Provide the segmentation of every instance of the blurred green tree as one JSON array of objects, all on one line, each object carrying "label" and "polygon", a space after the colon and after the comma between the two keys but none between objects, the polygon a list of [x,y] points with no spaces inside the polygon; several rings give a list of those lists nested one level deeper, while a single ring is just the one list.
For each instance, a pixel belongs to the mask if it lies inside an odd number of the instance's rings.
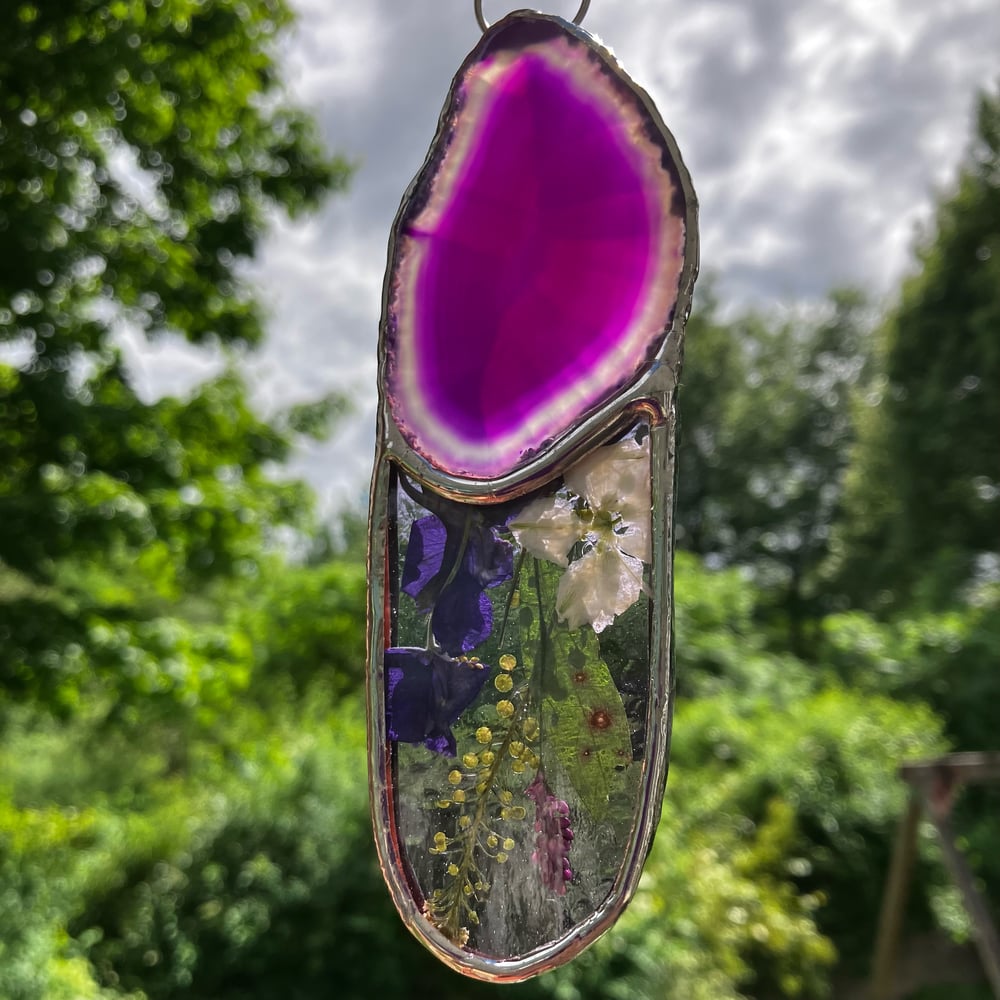
[{"label": "blurred green tree", "polygon": [[[193,765],[202,782],[149,782],[149,771],[166,765],[150,747],[117,779],[122,787],[147,790],[141,812],[157,817],[155,826],[134,816],[128,841],[111,839],[122,822],[104,813],[88,813],[94,845],[88,867],[67,863],[65,845],[56,843],[57,862],[79,879],[95,869],[115,872],[102,886],[92,878],[69,923],[72,939],[93,964],[97,982],[122,993],[181,999],[369,996],[467,998],[494,996],[594,1000],[680,996],[701,1000],[748,997],[822,997],[837,953],[856,963],[867,959],[893,827],[906,792],[892,777],[900,757],[932,754],[941,748],[940,723],[925,706],[896,704],[878,693],[848,691],[797,659],[767,653],[752,611],[759,594],[735,570],[713,574],[686,555],[679,560],[678,630],[693,694],[679,703],[671,779],[662,823],[636,899],[614,930],[566,968],[516,987],[470,983],[437,963],[405,932],[387,896],[370,847],[362,715],[356,698],[343,702],[326,682],[302,696],[277,699],[259,714],[245,712],[226,722],[231,742],[241,747],[236,768],[206,753]],[[57,764],[79,735],[58,730],[45,736],[24,731],[6,758],[22,789],[44,782],[50,801],[79,794],[80,775],[23,764],[48,741],[46,758]],[[731,660],[732,685],[717,677],[724,656]],[[12,833],[25,830],[29,817],[11,817]],[[112,746],[94,762],[102,766],[117,753]],[[101,783],[95,767],[82,782]],[[35,868],[45,859],[25,851]]]},{"label": "blurred green tree", "polygon": [[[284,0],[57,0],[14,3],[0,39],[0,588],[0,995],[9,1000],[69,1000],[126,995],[110,980],[98,985],[87,936],[70,937],[69,922],[92,898],[120,886],[136,860],[192,849],[192,816],[208,819],[222,787],[239,790],[251,769],[276,782],[301,721],[282,727],[261,708],[305,689],[310,674],[329,702],[357,685],[362,669],[363,567],[287,557],[327,546],[315,522],[312,495],[301,482],[277,482],[267,473],[287,458],[297,434],[322,435],[343,404],[335,396],[263,419],[254,412],[235,361],[262,338],[263,309],[245,275],[274,211],[303,211],[348,182],[348,164],[323,153],[311,119],[287,101],[275,60],[276,47],[292,16]],[[174,336],[229,357],[228,369],[182,398],[140,398],[119,345],[123,327],[151,338]],[[293,618],[290,604],[317,616]]]},{"label": "blurred green tree", "polygon": [[850,472],[845,526],[837,551],[839,580],[856,605],[885,610],[914,602],[927,608],[943,608],[969,583],[1000,572],[1000,93],[980,95],[973,140],[953,191],[940,201],[931,231],[918,251],[918,270],[904,285],[900,301],[881,331],[883,380],[862,411],[859,450]]},{"label": "blurred green tree", "polygon": [[697,303],[686,338],[686,354],[681,393],[681,429],[678,457],[677,533],[679,546],[701,556],[714,566],[744,565],[752,570],[757,582],[774,593],[776,618],[796,655],[807,653],[807,627],[827,610],[819,569],[827,558],[831,528],[839,516],[844,477],[854,439],[853,398],[865,390],[873,375],[868,316],[863,296],[851,290],[835,291],[820,314],[779,318],[749,314],[723,320],[710,284]]},{"label": "blurred green tree", "polygon": [[[218,578],[258,579],[269,544],[282,525],[307,533],[312,530],[309,495],[300,484],[269,481],[264,468],[285,458],[297,432],[318,433],[340,402],[332,398],[264,421],[251,411],[243,381],[231,371],[196,390],[188,400],[143,401],[136,393],[114,335],[119,326],[225,349],[260,342],[263,311],[244,275],[274,207],[297,213],[348,181],[349,166],[322,153],[311,118],[288,103],[273,58],[276,41],[291,19],[284,0],[82,0],[27,1],[13,6],[0,43],[0,518],[0,686],[10,696],[43,696],[64,709],[75,702],[77,682],[94,667],[145,693],[171,688],[190,698],[192,683],[174,683],[168,668],[175,630],[156,623],[170,603]],[[216,642],[207,660],[229,661],[238,677],[244,655],[227,639]],[[213,641],[203,632],[182,646],[177,662]]]}]

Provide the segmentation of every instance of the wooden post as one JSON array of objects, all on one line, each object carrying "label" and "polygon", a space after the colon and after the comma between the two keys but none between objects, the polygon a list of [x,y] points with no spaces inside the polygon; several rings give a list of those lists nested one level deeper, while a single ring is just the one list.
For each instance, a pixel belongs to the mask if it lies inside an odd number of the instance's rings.
[{"label": "wooden post", "polygon": [[932,813],[931,818],[937,830],[946,865],[961,894],[964,905],[972,921],[974,941],[982,964],[994,996],[1000,1000],[1000,941],[984,900],[976,887],[975,880],[964,855],[956,844],[949,817],[945,815],[936,818]]},{"label": "wooden post", "polygon": [[956,790],[963,784],[1000,782],[1000,753],[954,753],[935,760],[903,765],[899,775],[912,787],[908,807],[898,831],[882,904],[873,963],[870,1000],[892,1000],[894,975],[908,887],[916,852],[917,832],[921,811],[925,809],[938,834],[945,862],[972,922],[976,947],[994,996],[1000,1000],[1000,939],[965,858],[956,843],[950,820],[950,814]]},{"label": "wooden post", "polygon": [[911,790],[907,810],[898,828],[879,919],[870,995],[870,1000],[891,1000],[893,981],[910,879],[916,854],[918,824],[921,811],[920,798],[915,790]]}]

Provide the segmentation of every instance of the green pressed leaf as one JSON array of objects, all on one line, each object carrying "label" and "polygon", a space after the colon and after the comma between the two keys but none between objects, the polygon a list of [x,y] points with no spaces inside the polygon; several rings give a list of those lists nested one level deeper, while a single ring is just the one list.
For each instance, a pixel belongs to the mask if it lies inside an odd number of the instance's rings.
[{"label": "green pressed leaf", "polygon": [[540,751],[543,763],[557,759],[585,808],[596,820],[604,820],[617,802],[630,811],[626,793],[631,781],[632,748],[629,723],[622,700],[608,668],[601,657],[598,636],[588,627],[570,631],[555,615],[555,599],[562,570],[555,565],[527,557],[519,584],[522,661],[529,674],[533,701],[541,705]]}]

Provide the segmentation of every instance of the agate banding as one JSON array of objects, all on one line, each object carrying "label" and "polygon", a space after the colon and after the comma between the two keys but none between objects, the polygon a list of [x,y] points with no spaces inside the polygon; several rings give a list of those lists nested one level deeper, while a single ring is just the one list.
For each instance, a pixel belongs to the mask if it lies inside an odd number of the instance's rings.
[{"label": "agate banding", "polygon": [[471,55],[455,80],[436,141],[397,218],[392,247],[384,323],[386,395],[390,414],[407,444],[436,468],[452,476],[486,480],[510,473],[642,375],[654,360],[672,321],[683,263],[685,204],[676,168],[644,96],[604,53],[553,21],[516,21],[496,27]]}]

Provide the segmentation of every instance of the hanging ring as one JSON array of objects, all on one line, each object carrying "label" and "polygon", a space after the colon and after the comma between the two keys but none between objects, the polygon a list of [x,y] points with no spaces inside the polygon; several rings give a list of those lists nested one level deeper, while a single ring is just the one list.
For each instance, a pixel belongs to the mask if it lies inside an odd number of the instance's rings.
[{"label": "hanging ring", "polygon": [[[490,26],[483,13],[483,0],[474,0],[474,10],[476,19],[482,31],[486,32]],[[573,19],[572,23],[579,26],[586,15],[590,5],[590,0],[582,0],[579,8]]]}]

